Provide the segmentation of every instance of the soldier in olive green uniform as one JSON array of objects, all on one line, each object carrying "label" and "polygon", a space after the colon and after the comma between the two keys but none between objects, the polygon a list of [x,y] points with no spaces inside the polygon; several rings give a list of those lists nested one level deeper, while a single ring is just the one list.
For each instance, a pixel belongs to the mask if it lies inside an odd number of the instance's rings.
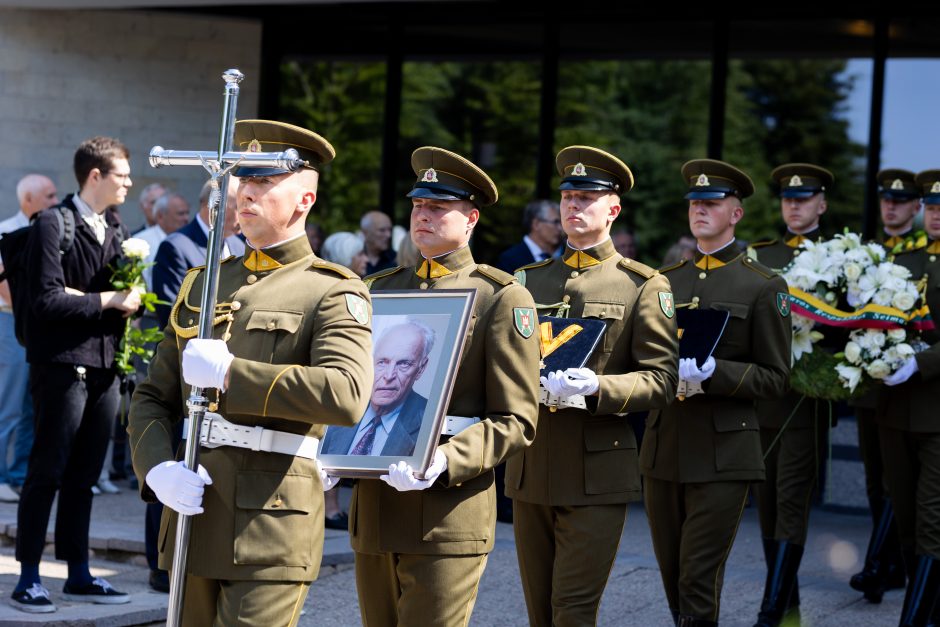
[{"label": "soldier in olive green uniform", "polygon": [[689,391],[664,409],[650,414],[640,456],[651,535],[670,609],[678,625],[717,625],[723,572],[746,501],[749,483],[765,478],[755,401],[782,396],[787,389],[790,360],[791,331],[787,283],[770,269],[744,254],[734,240],[735,224],[745,215],[740,201],[753,193],[753,184],[746,174],[724,162],[703,159],[686,162],[681,173],[689,185],[689,222],[698,247],[694,260],[662,269],[672,286],[678,307],[707,308],[730,312],[727,326],[713,354],[703,365],[692,359],[679,359],[680,389],[688,385]]},{"label": "soldier in olive green uniform", "polygon": [[[238,218],[250,248],[243,259],[230,258],[221,265],[213,340],[196,340],[200,299],[205,273],[198,267],[186,276],[147,379],[138,386],[130,409],[129,428],[134,465],[144,499],[166,504],[158,542],[162,568],[171,566],[178,511],[193,516],[182,623],[187,625],[296,624],[310,584],[318,574],[323,542],[323,494],[315,461],[316,445],[327,424],[354,425],[364,412],[372,380],[370,302],[366,287],[351,271],[315,257],[304,234],[305,218],[315,200],[319,168],[335,155],[328,142],[310,131],[275,122],[251,120],[236,123],[236,149],[246,151],[297,149],[310,166],[294,173],[273,168],[238,167]],[[175,460],[170,436],[182,418],[191,384],[205,388],[217,418],[207,413],[199,472],[192,472]]]},{"label": "soldier in olive green uniform", "polygon": [[610,238],[610,228],[621,210],[620,196],[633,188],[633,177],[627,165],[612,155],[591,147],[571,146],[558,153],[555,164],[561,178],[561,218],[568,240],[562,257],[526,266],[515,273],[534,297],[541,314],[581,318],[599,318],[607,324],[605,334],[584,368],[553,372],[544,382],[549,393],[562,397],[583,395],[587,408],[565,407],[555,411],[540,406],[539,432],[533,445],[507,463],[506,494],[514,499],[514,525],[516,544],[530,624],[539,627],[595,624],[599,603],[612,567],[625,522],[628,502],[642,498],[635,437],[625,413],[663,407],[674,397],[677,372],[677,337],[671,289],[667,280],[652,269],[617,253]]},{"label": "soldier in olive green uniform", "polygon": [[470,618],[479,581],[495,539],[496,506],[493,467],[532,443],[536,431],[539,348],[532,297],[512,276],[490,266],[475,264],[468,244],[482,207],[497,202],[497,188],[485,173],[466,159],[440,148],[423,147],[412,154],[412,166],[419,179],[412,190],[411,237],[424,258],[418,266],[379,273],[366,279],[372,291],[412,289],[475,289],[476,297],[470,329],[447,414],[464,418],[464,430],[445,432],[423,482],[403,461],[381,479],[358,480],[350,507],[350,535],[355,554],[357,585],[363,622],[367,627],[410,626],[465,626]]},{"label": "soldier in olive green uniform", "polygon": [[[887,484],[895,510],[901,546],[910,581],[899,625],[928,625],[940,609],[935,607],[940,591],[940,423],[938,419],[936,386],[940,380],[940,333],[935,329],[922,334],[929,347],[908,359],[899,369],[885,380],[886,387],[881,392],[876,416]],[[940,179],[940,169],[918,173],[916,182],[924,194],[925,224],[929,240],[926,246],[896,255],[895,262],[911,270],[911,280],[921,281],[927,304],[933,312],[940,312]]]},{"label": "soldier in olive green uniform", "polygon": [[[905,571],[900,549],[892,504],[885,486],[884,467],[875,415],[880,389],[876,388],[867,394],[850,402],[855,409],[861,458],[865,469],[866,491],[869,502],[873,525],[863,570],[853,576],[850,581],[851,587],[864,593],[865,599],[879,604],[885,591],[905,587]],[[926,246],[926,235],[921,236],[913,231],[913,222],[920,205],[920,191],[913,172],[900,169],[884,169],[877,174],[883,230],[878,239],[891,255],[894,250],[916,250]]]},{"label": "soldier in olive green uniform", "polygon": [[[805,545],[812,497],[817,481],[820,453],[826,447],[831,412],[826,402],[805,396],[791,390],[782,399],[760,399],[757,404],[766,472],[766,481],[755,484],[764,552],[768,573],[758,625],[777,625],[786,610],[788,614],[798,614],[799,598],[797,576],[802,549]],[[749,252],[765,265],[780,273],[796,256],[803,241],[817,242],[823,239],[819,229],[820,218],[827,208],[825,194],[835,179],[828,170],[811,164],[791,163],[776,167],[771,174],[774,185],[778,187],[781,200],[781,213],[787,229],[780,239],[755,243]],[[782,598],[779,591],[783,586],[793,590],[788,598]],[[786,572],[781,570],[785,564],[791,568]]]}]

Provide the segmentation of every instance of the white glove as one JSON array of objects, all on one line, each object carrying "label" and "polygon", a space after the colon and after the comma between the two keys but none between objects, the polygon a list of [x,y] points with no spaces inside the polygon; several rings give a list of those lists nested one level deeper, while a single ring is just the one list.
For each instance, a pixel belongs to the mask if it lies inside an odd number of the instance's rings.
[{"label": "white glove", "polygon": [[203,388],[216,388],[224,392],[225,378],[234,357],[229,351],[225,342],[221,340],[209,339],[191,339],[182,354],[182,371],[184,381],[191,385]]},{"label": "white glove", "polygon": [[324,492],[327,492],[336,486],[341,478],[330,475],[323,467],[319,459],[315,460]]},{"label": "white glove", "polygon": [[431,464],[428,469],[423,480],[417,478],[412,467],[404,461],[389,466],[389,474],[380,476],[380,479],[399,491],[424,490],[431,486],[436,480],[447,468],[447,459],[441,450],[437,449]]},{"label": "white glove", "polygon": [[691,383],[700,383],[708,379],[713,375],[715,368],[715,360],[710,355],[700,370],[698,367],[694,358],[683,358],[679,360],[679,378],[687,381]]},{"label": "white glove", "polygon": [[564,371],[558,370],[553,372],[549,372],[547,376],[540,377],[541,383],[549,393],[560,398],[566,398],[578,395],[587,396],[596,392],[599,387],[598,377],[590,368],[569,368]]},{"label": "white glove", "polygon": [[897,385],[906,381],[917,372],[919,368],[915,357],[911,356],[896,371],[883,380],[886,385],[891,386]]},{"label": "white glove", "polygon": [[181,514],[192,516],[203,512],[202,501],[205,485],[212,485],[212,480],[205,468],[200,464],[196,473],[187,469],[184,462],[166,461],[152,468],[147,474],[145,480],[154,492],[160,502],[166,506]]}]

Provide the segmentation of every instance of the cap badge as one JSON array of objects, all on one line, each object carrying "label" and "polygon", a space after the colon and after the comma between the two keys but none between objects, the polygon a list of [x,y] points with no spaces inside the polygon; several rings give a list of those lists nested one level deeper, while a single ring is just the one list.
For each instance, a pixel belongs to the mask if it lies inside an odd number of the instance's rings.
[{"label": "cap badge", "polygon": [[710,184],[709,180],[705,173],[701,173],[698,177],[694,185],[700,187],[705,186],[709,186]]},{"label": "cap badge", "polygon": [[585,166],[579,162],[574,167],[572,171],[572,176],[586,176],[587,174]]},{"label": "cap badge", "polygon": [[247,152],[256,153],[262,152],[262,148],[261,144],[257,139],[253,139],[249,144],[247,148]]},{"label": "cap badge", "polygon": [[936,194],[940,193],[940,181],[937,181],[933,183],[933,184],[930,191],[931,194]]},{"label": "cap badge", "polygon": [[895,179],[891,184],[890,189],[895,190],[903,190],[904,188],[903,183],[901,179]]},{"label": "cap badge", "polygon": [[794,187],[803,186],[802,178],[798,175],[793,175],[790,180],[789,185],[790,187]]},{"label": "cap badge", "polygon": [[436,183],[439,182],[438,180],[436,171],[432,168],[427,169],[422,177],[422,182]]}]

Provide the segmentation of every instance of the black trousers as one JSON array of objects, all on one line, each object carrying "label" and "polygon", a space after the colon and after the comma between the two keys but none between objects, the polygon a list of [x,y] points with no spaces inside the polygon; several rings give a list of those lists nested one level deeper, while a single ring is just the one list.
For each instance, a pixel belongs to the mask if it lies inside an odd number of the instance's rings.
[{"label": "black trousers", "polygon": [[104,461],[113,422],[119,403],[118,382],[113,369],[86,368],[81,374],[77,367],[69,364],[33,364],[30,373],[30,387],[34,404],[35,438],[18,508],[18,532],[16,540],[16,560],[26,563],[40,563],[51,507],[57,491],[59,495],[55,533],[56,559],[69,561],[88,560],[88,538],[92,500],[91,488],[97,481]]}]

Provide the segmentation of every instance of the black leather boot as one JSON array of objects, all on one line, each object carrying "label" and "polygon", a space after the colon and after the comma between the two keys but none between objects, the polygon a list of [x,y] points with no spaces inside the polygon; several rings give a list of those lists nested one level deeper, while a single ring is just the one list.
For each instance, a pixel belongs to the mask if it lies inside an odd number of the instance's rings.
[{"label": "black leather boot", "polygon": [[[799,605],[800,607],[799,585],[798,578],[796,578],[786,610],[785,617],[792,624],[798,624],[801,619]],[[779,542],[772,538],[762,537],[762,542],[765,560],[769,574],[773,562],[775,558]]]},{"label": "black leather boot", "polygon": [[863,570],[852,577],[849,584],[852,588],[862,592],[867,600],[876,604],[881,602],[885,591],[891,589],[903,588],[905,584],[905,572],[901,555],[896,525],[894,519],[893,509],[889,499],[880,499],[872,502],[873,513],[878,510],[878,518],[873,528]]},{"label": "black leather boot", "polygon": [[931,557],[920,555],[917,560],[915,569],[909,583],[905,597],[900,620],[899,627],[926,627],[931,624],[931,616],[940,594],[940,561]]},{"label": "black leather boot", "polygon": [[785,541],[780,541],[771,566],[769,567],[762,604],[755,627],[776,627],[781,624],[790,604],[792,592],[796,583],[797,575],[804,548],[798,545]]}]

